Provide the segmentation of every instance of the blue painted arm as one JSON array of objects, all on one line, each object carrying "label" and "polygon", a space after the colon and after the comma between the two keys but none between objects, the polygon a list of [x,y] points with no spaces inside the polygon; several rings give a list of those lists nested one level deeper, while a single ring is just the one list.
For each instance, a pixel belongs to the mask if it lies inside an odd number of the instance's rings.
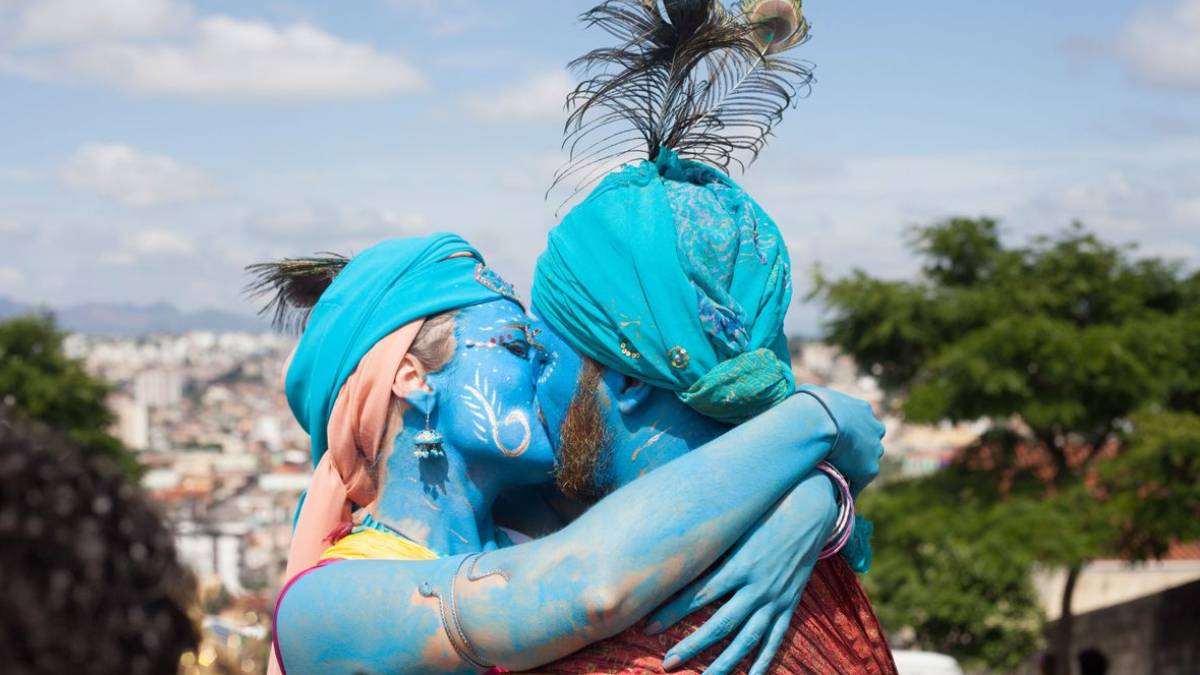
[{"label": "blue painted arm", "polygon": [[653,614],[647,632],[657,635],[702,607],[727,598],[723,605],[699,628],[667,652],[664,664],[669,667],[686,662],[736,631],[736,635],[720,656],[705,669],[706,675],[724,675],[732,671],[761,641],[765,640],[748,674],[765,675],[782,642],[804,589],[837,518],[837,504],[831,481],[824,474],[814,473],[797,486],[751,529],[712,570],[692,583]]},{"label": "blue painted arm", "polygon": [[[705,670],[706,675],[727,675],[761,642],[765,640],[748,674],[759,675],[766,673],[785,635],[798,602],[836,520],[837,508],[832,483],[824,474],[812,474],[754,526],[708,574],[692,583],[651,617],[651,633],[664,630],[695,611],[722,598],[729,598],[702,626],[668,652],[665,661],[668,667],[687,661],[737,630],[737,634],[724,651]],[[863,406],[843,405],[848,397],[831,390],[806,385],[800,389],[839,411],[852,427],[874,417]],[[877,475],[879,456],[865,456],[843,466],[856,494]]]},{"label": "blue painted arm", "polygon": [[278,633],[289,675],[307,672],[480,672],[472,661],[519,670],[540,665],[625,629],[704,571],[832,451],[834,460],[853,463],[856,456],[878,458],[879,422],[854,412],[861,403],[847,399],[817,405],[814,397],[797,396],[771,411],[616,491],[563,530],[537,541],[464,559],[460,556],[432,562],[346,561],[318,569],[296,582],[280,607]]}]

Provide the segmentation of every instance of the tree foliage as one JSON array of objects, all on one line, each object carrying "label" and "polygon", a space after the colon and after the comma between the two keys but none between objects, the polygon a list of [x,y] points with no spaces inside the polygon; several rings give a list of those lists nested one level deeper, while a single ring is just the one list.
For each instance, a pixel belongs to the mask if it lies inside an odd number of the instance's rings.
[{"label": "tree foliage", "polygon": [[90,375],[79,361],[68,357],[63,350],[64,335],[57,330],[53,318],[48,315],[31,315],[0,322],[0,406],[67,435],[80,444],[86,454],[108,456],[119,464],[128,475],[137,475],[137,462],[127,448],[107,432],[114,418],[106,405],[106,398],[111,391],[110,385]]},{"label": "tree foliage", "polygon": [[1032,583],[1024,571],[1032,561],[1026,551],[1010,549],[1010,531],[990,529],[989,524],[1006,520],[998,511],[1006,510],[989,498],[991,489],[968,476],[939,475],[928,480],[914,480],[888,484],[887,489],[865,491],[860,507],[874,519],[876,561],[864,581],[885,627],[910,627],[916,642],[954,653],[971,669],[981,665],[1005,669],[1016,668],[1021,656],[1039,647],[1041,626]]},{"label": "tree foliage", "polygon": [[1079,224],[1021,246],[1006,246],[995,220],[954,219],[910,230],[909,246],[923,264],[915,280],[881,280],[859,270],[842,279],[819,278],[815,294],[832,310],[825,336],[878,377],[911,422],[991,420],[990,431],[964,452],[955,469],[926,479],[884,485],[863,508],[879,520],[878,571],[868,578],[891,625],[912,627],[922,645],[954,653],[981,665],[1004,669],[1031,649],[1025,618],[1034,601],[1020,586],[1034,562],[1075,566],[1100,554],[1140,558],[1161,555],[1174,540],[1200,536],[1200,276],[1180,264],[1154,258],[1137,258],[1133,248],[1106,243]]},{"label": "tree foliage", "polygon": [[1111,506],[1115,536],[1115,548],[1133,559],[1148,559],[1163,556],[1172,542],[1200,539],[1200,415],[1182,412],[1164,411],[1143,413],[1133,418],[1121,456],[1099,467],[1098,489]]}]

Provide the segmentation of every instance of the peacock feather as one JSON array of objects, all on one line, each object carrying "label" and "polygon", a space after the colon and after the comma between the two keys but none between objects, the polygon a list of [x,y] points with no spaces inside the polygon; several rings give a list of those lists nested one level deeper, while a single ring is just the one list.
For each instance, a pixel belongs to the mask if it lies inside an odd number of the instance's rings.
[{"label": "peacock feather", "polygon": [[272,323],[277,329],[292,332],[302,331],[313,308],[321,296],[350,260],[346,257],[331,253],[324,253],[312,257],[292,258],[272,262],[249,265],[246,269],[255,279],[245,287],[245,292],[252,297],[268,296],[269,300],[260,311],[260,315],[272,315]]},{"label": "peacock feather", "polygon": [[660,148],[669,148],[684,158],[701,161],[727,172],[733,163],[743,168],[759,155],[783,112],[807,92],[813,78],[810,64],[780,56],[808,38],[809,26],[803,15],[800,0],[743,0],[736,11],[727,11],[720,0],[607,0],[581,16],[588,28],[599,28],[615,38],[618,45],[596,49],[571,62],[569,67],[584,79],[567,97],[568,117],[563,145],[570,159],[556,174],[551,190],[569,180],[575,183],[573,193],[578,193],[619,164],[638,159],[656,160]]}]

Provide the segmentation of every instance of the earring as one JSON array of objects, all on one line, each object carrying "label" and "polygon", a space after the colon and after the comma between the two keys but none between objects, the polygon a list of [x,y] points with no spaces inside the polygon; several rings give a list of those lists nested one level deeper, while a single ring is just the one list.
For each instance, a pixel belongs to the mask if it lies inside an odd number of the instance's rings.
[{"label": "earring", "polygon": [[426,421],[424,429],[416,434],[413,441],[415,447],[414,454],[419,459],[444,456],[443,444],[444,438],[431,424],[432,401],[429,396],[423,395],[408,399],[414,406],[425,412]]},{"label": "earring", "polygon": [[415,448],[414,455],[421,459],[444,456],[444,451],[442,447],[444,441],[443,437],[437,430],[432,428],[430,424],[430,415],[427,411],[425,428],[415,436],[414,441]]}]

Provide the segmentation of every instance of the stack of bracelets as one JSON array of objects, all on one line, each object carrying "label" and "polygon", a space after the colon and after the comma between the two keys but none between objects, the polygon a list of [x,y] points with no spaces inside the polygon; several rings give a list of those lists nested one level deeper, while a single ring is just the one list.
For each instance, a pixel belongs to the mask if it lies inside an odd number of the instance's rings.
[{"label": "stack of bracelets", "polygon": [[818,560],[825,560],[838,554],[845,548],[853,533],[855,525],[855,510],[854,499],[847,480],[837,469],[827,462],[822,462],[816,468],[831,478],[837,489],[837,499],[839,508],[837,521],[828,541],[819,556]]}]

